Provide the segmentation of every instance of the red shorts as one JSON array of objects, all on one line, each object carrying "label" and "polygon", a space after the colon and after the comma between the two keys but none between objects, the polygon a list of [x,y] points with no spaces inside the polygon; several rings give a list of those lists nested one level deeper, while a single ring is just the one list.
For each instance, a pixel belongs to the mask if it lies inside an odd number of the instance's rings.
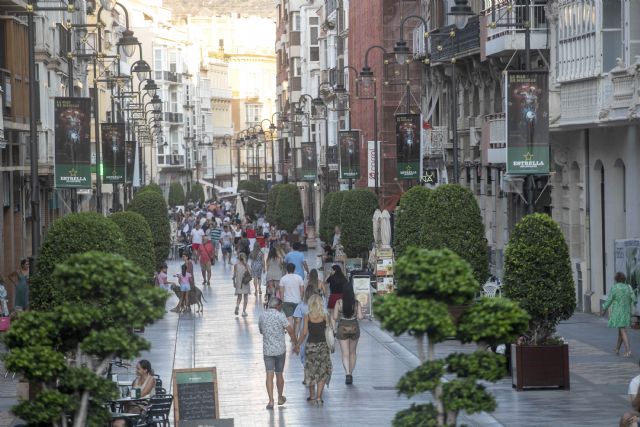
[{"label": "red shorts", "polygon": [[342,294],[340,293],[334,293],[330,295],[327,306],[329,309],[333,309],[335,306],[336,302],[342,298]]},{"label": "red shorts", "polygon": [[192,249],[198,251],[201,245],[201,244],[196,243],[192,243]]}]

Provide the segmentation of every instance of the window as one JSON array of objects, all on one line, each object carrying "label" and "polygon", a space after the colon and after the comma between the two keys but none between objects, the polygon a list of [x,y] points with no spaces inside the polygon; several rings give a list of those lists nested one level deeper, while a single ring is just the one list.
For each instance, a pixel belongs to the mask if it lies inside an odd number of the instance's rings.
[{"label": "window", "polygon": [[301,63],[300,58],[292,58],[293,65],[292,67],[293,77],[300,77],[302,73],[301,70]]},{"label": "window", "polygon": [[177,91],[171,91],[170,96],[170,111],[174,113],[178,113],[178,95]]},{"label": "window", "polygon": [[594,76],[600,73],[596,66],[596,0],[579,0],[577,1],[564,3],[559,6],[557,58],[557,68],[558,80],[563,81]]},{"label": "window", "polygon": [[602,52],[603,72],[607,73],[616,66],[616,59],[622,57],[622,7],[621,0],[603,0],[602,33]]},{"label": "window", "polygon": [[254,125],[260,123],[262,115],[262,104],[245,104],[245,121],[247,126]]},{"label": "window", "polygon": [[154,51],[154,62],[155,78],[158,80],[163,80],[162,77],[162,72],[165,67],[163,61],[164,53],[162,48],[155,48]]},{"label": "window", "polygon": [[[636,1],[631,1],[626,6],[625,33],[624,31],[625,40],[626,60],[627,64],[634,62],[635,58],[640,55],[640,25],[637,24],[637,17],[640,16],[640,2]],[[631,17],[636,17],[635,20]]]},{"label": "window", "polygon": [[177,52],[173,51],[171,51],[168,56],[169,68],[170,71],[174,73],[178,72],[177,61]]},{"label": "window", "polygon": [[301,25],[301,19],[299,13],[300,12],[292,12],[291,21],[291,31],[300,31]]},{"label": "window", "polygon": [[317,17],[310,17],[309,20],[309,61],[319,61],[319,45],[318,41],[319,31],[318,23],[319,21]]}]

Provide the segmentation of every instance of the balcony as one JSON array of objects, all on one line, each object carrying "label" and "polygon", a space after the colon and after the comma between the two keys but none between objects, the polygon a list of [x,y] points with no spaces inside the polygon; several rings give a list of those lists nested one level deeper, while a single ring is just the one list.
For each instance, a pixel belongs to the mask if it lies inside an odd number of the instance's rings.
[{"label": "balcony", "polygon": [[[605,108],[608,99],[612,99],[613,94],[611,78],[593,78],[590,79],[565,83],[561,84],[560,89],[560,116],[557,123],[551,123],[551,126],[575,126],[577,127],[594,125],[606,118],[610,113],[610,109]],[[550,117],[554,116],[552,111]]]},{"label": "balcony", "polygon": [[[430,37],[429,51],[431,52],[431,62],[442,62],[447,61],[454,57],[460,57],[475,53],[480,47],[480,25],[478,16],[475,16],[470,18],[466,26],[462,29],[458,29],[453,25],[443,27],[438,30],[439,35]],[[451,38],[447,35],[452,31],[455,31],[455,38]]]},{"label": "balcony", "polygon": [[182,75],[179,73],[171,71],[155,71],[155,80],[161,81],[165,81],[170,83],[181,84],[182,82]]},{"label": "balcony", "polygon": [[[481,19],[481,25],[483,29],[482,48],[486,56],[509,54],[515,50],[525,50],[525,31],[523,27],[528,9],[529,15],[528,19],[531,23],[530,40],[530,46],[531,50],[542,49],[548,49],[547,40],[547,22],[544,4],[517,5],[512,2],[505,2],[497,6],[494,13],[489,9],[485,10]],[[492,28],[495,22],[496,27]]]},{"label": "balcony", "polygon": [[640,115],[640,57],[636,57],[636,63],[628,67],[623,65],[615,68],[609,72],[611,84],[610,91],[605,101],[605,107],[600,113],[601,120],[611,121],[612,120],[626,120],[638,118]]},{"label": "balcony", "polygon": [[449,128],[446,126],[435,126],[430,129],[425,130],[423,133],[423,152],[427,158],[431,158],[439,156],[444,156],[445,146],[448,140],[448,136]]},{"label": "balcony", "polygon": [[482,152],[482,161],[483,165],[494,164],[502,164],[506,163],[506,126],[504,113],[498,113],[485,116],[482,126],[482,136],[481,140]]},{"label": "balcony", "polygon": [[180,169],[185,167],[185,155],[181,154],[174,154],[169,156],[165,156],[164,163],[157,165],[161,168],[165,168]]}]

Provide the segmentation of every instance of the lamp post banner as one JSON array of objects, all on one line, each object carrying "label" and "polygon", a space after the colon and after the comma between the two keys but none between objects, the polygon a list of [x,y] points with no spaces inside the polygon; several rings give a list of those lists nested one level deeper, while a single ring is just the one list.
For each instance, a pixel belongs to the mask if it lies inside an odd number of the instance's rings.
[{"label": "lamp post banner", "polygon": [[420,179],[421,149],[421,142],[422,122],[420,114],[396,114],[395,118],[396,122],[396,138],[397,160],[397,178],[403,180]]},{"label": "lamp post banner", "polygon": [[[367,186],[370,188],[374,188],[376,185],[376,176],[378,168],[380,163],[380,159],[378,157],[378,165],[376,165],[376,147],[374,141],[367,141]],[[378,149],[379,147],[379,140],[378,142]]]},{"label": "lamp post banner", "polygon": [[90,134],[91,98],[57,97],[54,100],[55,128],[55,188],[91,188],[91,157]]},{"label": "lamp post banner", "polygon": [[317,177],[317,159],[316,144],[313,142],[305,142],[301,144],[301,180],[306,181],[315,182]]},{"label": "lamp post banner", "polygon": [[125,182],[126,153],[125,150],[125,123],[101,123],[102,144],[103,182],[106,183],[117,184]]},{"label": "lamp post banner", "polygon": [[358,179],[360,176],[360,156],[359,152],[360,142],[360,131],[356,130],[351,130],[347,131],[340,131],[339,134],[340,172],[340,179]]},{"label": "lamp post banner", "polygon": [[509,175],[549,174],[549,141],[548,94],[548,73],[544,71],[509,71],[506,75],[506,97],[507,106],[506,110],[507,160],[506,168]]}]

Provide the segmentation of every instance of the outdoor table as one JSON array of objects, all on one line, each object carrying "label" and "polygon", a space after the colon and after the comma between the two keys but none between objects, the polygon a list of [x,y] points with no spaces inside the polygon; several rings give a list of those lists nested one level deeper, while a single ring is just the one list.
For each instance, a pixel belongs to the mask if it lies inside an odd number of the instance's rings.
[{"label": "outdoor table", "polygon": [[120,413],[115,409],[124,407],[125,404],[130,403],[147,403],[149,400],[149,398],[139,398],[126,397],[114,400],[108,402],[110,406],[113,413]]}]

